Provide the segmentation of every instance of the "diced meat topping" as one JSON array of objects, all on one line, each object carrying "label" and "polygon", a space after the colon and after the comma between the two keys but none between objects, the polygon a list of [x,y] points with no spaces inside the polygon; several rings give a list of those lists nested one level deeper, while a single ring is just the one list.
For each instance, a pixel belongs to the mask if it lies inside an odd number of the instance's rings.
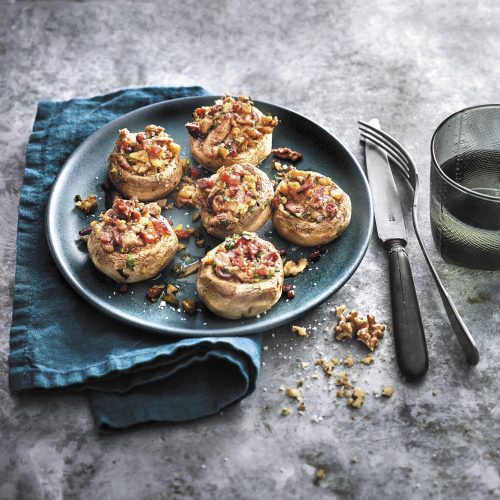
[{"label": "diced meat topping", "polygon": [[117,199],[111,208],[100,215],[99,222],[95,221],[95,224],[101,223],[100,243],[103,249],[109,253],[117,252],[122,253],[128,253],[139,247],[158,242],[162,237],[170,235],[172,231],[166,219],[161,216],[161,209],[157,203],[150,203],[146,204],[139,202],[135,197],[129,200]]},{"label": "diced meat topping", "polygon": [[163,171],[168,168],[173,159],[179,156],[180,150],[180,146],[173,141],[163,128],[155,125],[150,125],[144,128],[144,132],[131,133],[127,128],[120,130],[116,145],[115,151],[110,155],[111,168],[117,169],[121,168],[136,175],[145,176],[154,175]]},{"label": "diced meat topping", "polygon": [[257,173],[255,167],[247,164],[243,165],[236,164],[231,166],[223,167],[208,179],[198,179],[197,184],[197,189],[195,197],[196,203],[204,210],[211,214],[221,226],[226,226],[237,221],[248,212],[253,212],[259,207],[269,202],[264,193],[262,177]]},{"label": "diced meat topping", "polygon": [[255,146],[258,140],[267,134],[271,134],[278,123],[278,117],[264,116],[255,110],[252,99],[245,96],[240,96],[236,99],[227,94],[215,101],[214,105],[196,108],[193,114],[193,121],[186,124],[187,131],[192,137],[203,141],[203,152],[208,156],[225,158],[229,156],[233,157]]},{"label": "diced meat topping", "polygon": [[214,271],[219,278],[244,283],[254,283],[263,281],[271,278],[277,274],[281,267],[281,257],[272,244],[261,239],[254,233],[244,232],[226,238],[224,242],[216,248],[215,253],[207,255],[202,262],[208,262],[213,265]]},{"label": "diced meat topping", "polygon": [[290,169],[278,186],[277,190],[272,202],[273,209],[277,209],[281,206],[287,212],[294,216],[307,221],[314,222],[320,222],[326,219],[334,219],[338,211],[338,206],[343,196],[342,192],[331,179],[323,175],[311,172]]}]

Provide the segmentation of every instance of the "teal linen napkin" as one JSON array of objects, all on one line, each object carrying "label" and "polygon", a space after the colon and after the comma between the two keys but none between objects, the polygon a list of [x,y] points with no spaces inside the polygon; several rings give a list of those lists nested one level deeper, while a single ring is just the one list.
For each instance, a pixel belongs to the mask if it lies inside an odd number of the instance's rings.
[{"label": "teal linen napkin", "polygon": [[178,422],[211,415],[251,394],[254,390],[260,366],[261,336],[182,339],[170,339],[138,330],[116,321],[96,310],[74,292],[61,275],[52,259],[46,240],[44,225],[46,203],[55,177],[69,155],[83,140],[106,123],[134,109],[163,100],[188,96],[207,95],[201,87],[177,88],[163,88],[154,87],[120,91],[87,99],[74,99],[63,102],[40,102],[26,154],[26,169],[20,197],[16,270],[10,343],[9,378],[11,392],[18,393],[35,389],[64,390],[88,390],[92,412],[99,427],[121,429],[140,423],[155,421]]}]

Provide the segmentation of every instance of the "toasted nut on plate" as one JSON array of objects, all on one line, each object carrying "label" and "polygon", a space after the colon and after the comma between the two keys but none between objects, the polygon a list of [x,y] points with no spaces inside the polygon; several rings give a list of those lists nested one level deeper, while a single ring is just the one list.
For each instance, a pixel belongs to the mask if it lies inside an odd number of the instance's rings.
[{"label": "toasted nut on plate", "polygon": [[292,277],[296,276],[305,270],[308,264],[307,258],[302,258],[297,260],[287,260],[284,265],[283,269],[285,278]]},{"label": "toasted nut on plate", "polygon": [[308,335],[307,331],[305,327],[302,327],[294,325],[292,327],[292,332],[296,334],[301,337],[307,337]]}]

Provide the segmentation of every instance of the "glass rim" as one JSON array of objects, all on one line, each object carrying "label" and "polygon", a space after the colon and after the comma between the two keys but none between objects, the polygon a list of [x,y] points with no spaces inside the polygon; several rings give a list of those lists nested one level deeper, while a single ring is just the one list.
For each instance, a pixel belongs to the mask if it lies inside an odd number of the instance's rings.
[{"label": "glass rim", "polygon": [[500,112],[500,104],[485,104],[481,105],[477,105],[464,108],[446,117],[438,126],[432,135],[431,144],[431,157],[433,166],[435,166],[440,176],[448,183],[463,193],[476,197],[486,201],[491,201],[500,203],[500,197],[493,196],[477,192],[464,186],[450,178],[442,169],[440,164],[437,160],[435,152],[435,147],[436,137],[439,132],[449,120],[458,115],[467,111],[483,108],[498,108]]}]

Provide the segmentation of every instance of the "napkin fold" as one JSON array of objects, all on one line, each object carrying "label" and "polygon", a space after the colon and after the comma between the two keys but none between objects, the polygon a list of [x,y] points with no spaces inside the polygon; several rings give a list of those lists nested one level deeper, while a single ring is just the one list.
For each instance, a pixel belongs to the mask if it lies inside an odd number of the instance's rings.
[{"label": "napkin fold", "polygon": [[89,393],[91,410],[100,429],[123,429],[139,423],[155,421],[180,422],[214,414],[254,392],[259,369],[262,339],[260,335],[248,337],[214,337],[175,339],[142,331],[112,319],[94,308],[74,292],[59,272],[50,254],[45,233],[45,208],[55,177],[71,152],[86,138],[106,123],[136,108],[165,100],[189,96],[208,95],[201,87],[149,87],[124,90],[87,99],[74,99],[63,102],[40,102],[26,153],[26,168],[20,196],[15,284],[13,299],[13,318],[10,337],[9,380],[11,392],[18,393],[36,389],[57,390],[85,390]]}]

